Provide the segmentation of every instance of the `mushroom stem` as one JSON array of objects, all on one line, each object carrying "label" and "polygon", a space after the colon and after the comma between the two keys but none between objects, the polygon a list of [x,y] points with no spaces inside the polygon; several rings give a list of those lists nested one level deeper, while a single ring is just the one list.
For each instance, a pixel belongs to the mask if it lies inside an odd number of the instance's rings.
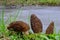
[{"label": "mushroom stem", "polygon": [[30,33],[27,31],[25,32],[23,33],[27,35]]}]

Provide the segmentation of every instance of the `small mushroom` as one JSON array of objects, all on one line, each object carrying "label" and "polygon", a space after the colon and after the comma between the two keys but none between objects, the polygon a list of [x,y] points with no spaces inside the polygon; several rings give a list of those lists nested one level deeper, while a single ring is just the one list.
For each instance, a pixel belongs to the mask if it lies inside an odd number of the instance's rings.
[{"label": "small mushroom", "polygon": [[34,33],[38,33],[42,32],[42,26],[43,28],[41,20],[34,14],[32,14],[31,17],[30,21],[31,23],[31,27]]},{"label": "small mushroom", "polygon": [[53,34],[54,28],[54,22],[51,22],[48,27],[46,31],[46,34]]},{"label": "small mushroom", "polygon": [[22,32],[26,34],[29,34],[28,31],[30,29],[28,24],[24,23],[26,22],[19,21],[15,21],[11,23],[10,23],[8,27],[7,28],[8,30],[12,30],[16,32]]}]

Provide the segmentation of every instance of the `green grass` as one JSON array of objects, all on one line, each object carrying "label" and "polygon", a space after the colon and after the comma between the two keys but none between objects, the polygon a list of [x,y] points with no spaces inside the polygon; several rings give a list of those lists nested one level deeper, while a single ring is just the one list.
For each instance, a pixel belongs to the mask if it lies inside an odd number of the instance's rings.
[{"label": "green grass", "polygon": [[[39,33],[35,34],[29,33],[29,35],[24,35],[18,34],[15,32],[7,30],[7,26],[4,21],[4,11],[3,9],[0,21],[0,40],[6,39],[7,40],[7,39],[14,40],[60,40],[60,30],[56,35],[56,32],[52,34],[46,35],[48,34],[44,34],[40,33],[42,34]],[[18,18],[18,13],[20,12],[17,12],[15,17],[14,20],[13,20],[11,16],[9,17],[7,21],[13,22],[11,21],[16,21],[17,16]],[[28,17],[28,19],[29,19],[29,18]],[[22,37],[21,38],[21,36],[22,36]]]},{"label": "green grass", "polygon": [[43,5],[56,6],[60,6],[60,0],[26,0],[28,1],[24,0],[17,0],[19,1],[15,0],[14,1],[10,0],[6,1],[6,0],[5,1],[3,0],[1,2],[0,0],[0,4],[4,5],[2,4],[7,5]]}]

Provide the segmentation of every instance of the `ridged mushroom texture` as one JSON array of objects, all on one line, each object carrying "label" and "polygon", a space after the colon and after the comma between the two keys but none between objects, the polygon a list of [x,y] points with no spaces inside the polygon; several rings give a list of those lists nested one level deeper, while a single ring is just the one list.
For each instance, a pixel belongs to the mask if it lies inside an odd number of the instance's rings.
[{"label": "ridged mushroom texture", "polygon": [[54,22],[51,22],[46,30],[46,34],[53,34],[54,28]]},{"label": "ridged mushroom texture", "polygon": [[42,32],[42,28],[43,28],[41,20],[34,14],[32,14],[31,17],[30,21],[31,23],[31,27],[34,33],[38,33]]},{"label": "ridged mushroom texture", "polygon": [[10,23],[8,27],[7,28],[8,30],[12,30],[16,32],[25,32],[23,33],[28,34],[29,29],[30,29],[29,25],[24,22],[20,21],[15,21],[11,23]]}]

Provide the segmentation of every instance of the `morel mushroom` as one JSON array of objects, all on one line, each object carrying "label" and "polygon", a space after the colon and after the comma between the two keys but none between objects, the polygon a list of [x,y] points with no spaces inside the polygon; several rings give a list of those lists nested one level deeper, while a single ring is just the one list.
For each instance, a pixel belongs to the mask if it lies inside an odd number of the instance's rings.
[{"label": "morel mushroom", "polygon": [[19,21],[15,21],[15,22],[10,23],[8,27],[9,30],[12,30],[16,32],[25,32],[23,33],[28,34],[28,30],[30,29],[28,24],[24,23],[26,22]]},{"label": "morel mushroom", "polygon": [[46,34],[53,34],[54,26],[54,22],[51,22],[48,27],[46,31]]},{"label": "morel mushroom", "polygon": [[35,14],[32,14],[31,17],[30,22],[31,20],[31,27],[34,33],[38,33],[42,32],[42,26],[43,28],[41,20],[39,19],[38,18]]}]

